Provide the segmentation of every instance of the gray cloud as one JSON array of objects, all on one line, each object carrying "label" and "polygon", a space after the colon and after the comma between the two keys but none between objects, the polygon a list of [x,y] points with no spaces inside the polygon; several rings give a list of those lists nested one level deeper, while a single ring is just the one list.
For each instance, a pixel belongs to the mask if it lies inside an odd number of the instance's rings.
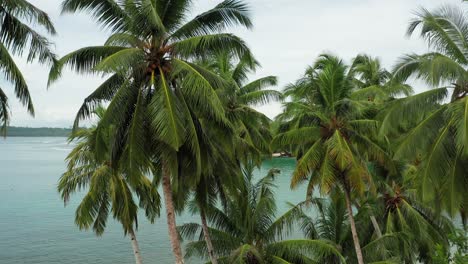
[{"label": "gray cloud", "polygon": [[[262,65],[253,78],[268,75],[277,75],[280,79],[279,89],[298,78],[306,67],[322,52],[332,52],[348,61],[358,53],[366,53],[380,57],[385,67],[391,67],[397,57],[405,53],[415,52],[420,53],[427,51],[426,45],[416,37],[409,39],[404,36],[408,21],[413,17],[413,13],[420,5],[430,9],[443,4],[439,0],[252,0],[250,2],[255,26],[253,30],[234,29],[234,32],[245,39]],[[66,127],[71,126],[75,113],[85,97],[100,83],[101,79],[96,76],[80,76],[70,72],[65,73],[62,79],[47,90],[46,86],[48,71],[47,67],[36,64],[26,64],[24,59],[18,58],[17,62],[29,84],[36,109],[36,118],[30,117],[13,96],[11,87],[1,83],[10,98],[13,117],[11,125],[32,126],[51,126]],[[103,44],[108,32],[102,31],[86,14],[60,15],[60,0],[30,0],[36,5],[49,13],[56,25],[59,35],[53,39],[58,54],[63,55],[84,46]],[[219,2],[212,0],[195,1],[193,15],[205,10]],[[257,108],[272,118],[282,110],[279,104],[271,104]],[[461,0],[445,0],[444,3],[462,6]],[[415,83],[417,91],[421,91],[425,87],[420,83]]]}]

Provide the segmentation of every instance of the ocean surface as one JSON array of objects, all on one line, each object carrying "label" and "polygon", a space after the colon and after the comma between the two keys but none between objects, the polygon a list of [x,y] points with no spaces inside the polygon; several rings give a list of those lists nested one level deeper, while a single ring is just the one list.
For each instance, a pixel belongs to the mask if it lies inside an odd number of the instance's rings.
[{"label": "ocean surface", "polygon": [[[124,236],[121,226],[110,218],[105,233],[100,238],[90,231],[80,231],[74,223],[74,212],[81,198],[79,194],[72,197],[71,202],[65,207],[56,189],[57,182],[65,167],[64,159],[73,146],[68,145],[65,138],[41,138],[12,137],[0,140],[0,264],[47,263],[64,263],[68,264],[83,263],[134,263],[130,239]],[[143,258],[145,263],[173,263],[172,255],[166,227],[166,220],[163,214],[153,225],[146,221],[143,215],[139,217],[139,229],[137,234]],[[260,170],[256,171],[257,176],[265,175],[271,167],[278,168],[282,171],[276,182],[278,186],[276,193],[279,213],[288,209],[286,202],[298,203],[306,197],[304,188],[292,192],[289,187],[290,177],[296,162],[290,158],[278,158],[264,162]],[[200,218],[187,214],[183,214],[177,217],[177,223],[198,222]],[[186,263],[203,263],[198,259],[190,259]]]}]

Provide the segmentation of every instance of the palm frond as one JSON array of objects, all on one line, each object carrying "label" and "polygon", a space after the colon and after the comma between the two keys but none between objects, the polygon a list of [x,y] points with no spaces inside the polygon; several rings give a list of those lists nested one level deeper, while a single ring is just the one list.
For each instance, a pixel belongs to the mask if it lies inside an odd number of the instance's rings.
[{"label": "palm frond", "polygon": [[44,28],[45,28],[48,33],[55,35],[56,31],[47,13],[38,8],[34,5],[25,0],[6,0],[2,2],[2,8],[4,9],[13,16],[21,19],[25,19],[38,24]]},{"label": "palm frond", "polygon": [[467,37],[468,33],[468,27],[466,14],[456,7],[446,5],[433,12],[428,11],[427,9],[421,8],[417,14],[417,17],[411,21],[407,31],[407,35],[412,35],[419,26],[421,30],[420,36],[427,41],[429,45],[441,52],[447,54],[452,58],[463,64],[467,63],[466,53],[466,49],[468,46],[468,41]]},{"label": "palm frond", "polygon": [[339,257],[341,263],[346,263],[345,259],[335,247],[335,246],[331,244],[321,240],[302,240],[298,239],[296,240],[287,240],[275,243],[269,245],[267,249],[269,251],[274,252],[274,255],[282,256],[288,258],[294,258],[295,255],[298,254],[309,256],[314,256],[311,258],[316,258],[320,259],[329,256],[335,256]]},{"label": "palm frond", "polygon": [[133,48],[144,48],[144,42],[140,40],[140,39],[133,35],[128,33],[114,33],[107,39],[104,45],[107,46],[117,46]]},{"label": "palm frond", "polygon": [[149,148],[147,147],[150,145],[146,140],[147,136],[146,135],[147,128],[146,107],[143,101],[145,100],[140,89],[136,102],[135,108],[128,132],[128,139],[126,149],[125,161],[127,162],[128,177],[127,178],[131,186],[139,186],[142,175],[148,174],[151,165]]},{"label": "palm frond", "polygon": [[440,130],[443,120],[442,120],[446,107],[441,107],[436,110],[431,113],[405,135],[403,135],[403,140],[399,142],[397,147],[395,151],[395,155],[397,158],[410,157],[414,157],[416,149],[424,149],[431,143],[433,138],[436,137]]},{"label": "palm frond", "polygon": [[226,33],[220,33],[218,34],[206,35],[193,37],[182,40],[173,44],[173,48],[175,53],[182,58],[196,58],[201,57],[214,53],[222,51],[232,51],[238,58],[249,57],[253,57],[248,47],[244,41],[238,37],[232,34]]},{"label": "palm frond", "polygon": [[0,40],[4,46],[10,50],[15,55],[22,55],[28,46],[29,48],[27,55],[27,61],[30,62],[36,59],[41,63],[50,63],[54,61],[56,56],[50,49],[51,43],[43,36],[25,24],[15,17],[6,12],[7,13],[3,13],[3,22],[0,34]]},{"label": "palm frond", "polygon": [[141,49],[137,48],[126,48],[128,49],[123,49],[116,52],[108,56],[99,62],[92,70],[100,71],[108,73],[122,73],[122,75],[128,71],[128,69],[134,68],[138,68],[139,65],[143,60],[144,62],[145,54]]},{"label": "palm frond", "polygon": [[156,81],[153,73],[152,78],[152,85],[157,86],[156,92],[158,96],[154,96],[149,106],[149,109],[151,124],[153,128],[157,133],[159,138],[176,150],[182,145],[184,136],[185,138],[185,130],[183,124],[183,120],[180,115],[179,105],[177,101],[162,69],[159,69],[160,73],[160,78]]},{"label": "palm frond", "polygon": [[282,147],[290,145],[303,144],[312,143],[318,140],[320,133],[320,129],[316,127],[304,127],[293,130],[290,130],[286,132],[277,134],[271,143],[275,147]]},{"label": "palm frond", "polygon": [[176,39],[181,39],[216,33],[219,33],[229,27],[235,25],[239,24],[248,28],[252,27],[248,6],[243,1],[235,0],[225,0],[212,9],[205,12],[199,15],[181,27],[171,35],[171,38]]},{"label": "palm frond", "polygon": [[122,75],[115,74],[109,78],[105,81],[90,94],[84,101],[77,113],[74,122],[73,126],[73,130],[79,129],[79,123],[80,121],[90,117],[100,104],[105,101],[110,101],[118,90],[125,83],[125,79]]},{"label": "palm frond", "polygon": [[448,114],[450,115],[450,119],[454,120],[454,126],[456,129],[456,144],[458,149],[463,152],[468,153],[468,100],[466,97],[453,103],[448,107]]},{"label": "palm frond", "polygon": [[173,0],[169,1],[165,0],[155,0],[155,7],[161,20],[162,20],[167,32],[172,32],[181,26],[181,24],[186,20],[187,12],[192,4],[192,0]]},{"label": "palm frond", "polygon": [[291,187],[294,188],[301,182],[306,179],[306,178],[312,171],[321,167],[320,165],[324,160],[324,148],[323,143],[318,139],[307,151],[301,158],[298,162],[291,181]]},{"label": "palm frond", "polygon": [[257,91],[244,94],[239,97],[239,99],[241,102],[246,104],[255,106],[256,105],[262,105],[267,104],[273,101],[282,101],[284,95],[280,92],[275,90],[259,90],[261,91]]},{"label": "palm frond", "polygon": [[215,91],[216,88],[222,87],[225,85],[224,81],[214,74],[198,66],[181,60],[174,60],[173,64],[174,70],[174,74],[181,75],[181,82],[182,92],[185,96],[185,100],[195,109],[199,110],[201,113],[205,113],[216,120],[225,123],[224,109]]},{"label": "palm frond", "polygon": [[418,115],[414,115],[413,113],[424,112],[429,112],[433,110],[435,106],[444,99],[447,95],[447,88],[437,88],[439,89],[434,89],[414,95],[409,97],[396,100],[389,103],[387,108],[380,114],[382,119],[379,134],[384,135],[398,128],[401,120],[407,120],[410,122],[420,117]]},{"label": "palm frond", "polygon": [[94,47],[90,47],[82,48],[76,51],[70,53],[66,55],[56,62],[52,67],[50,71],[49,76],[48,85],[50,85],[61,77],[62,71],[65,66],[69,66],[73,70],[79,73],[95,73],[94,69],[98,64],[106,58],[122,50],[128,49],[124,47],[96,46]]},{"label": "palm frond", "polygon": [[29,93],[28,87],[24,78],[21,72],[16,65],[13,59],[8,52],[8,51],[2,43],[0,43],[0,70],[1,68],[5,77],[6,81],[13,83],[15,90],[15,94],[22,104],[26,106],[30,114],[34,115],[34,109],[31,97]]},{"label": "palm frond", "polygon": [[278,80],[276,76],[267,76],[255,80],[245,85],[241,88],[241,95],[262,90],[265,88],[272,86],[276,86],[278,82]]},{"label": "palm frond", "polygon": [[443,54],[435,52],[422,55],[413,54],[405,55],[399,59],[393,69],[394,80],[403,82],[412,76],[419,78],[436,87],[445,82],[455,82],[460,78],[466,81],[466,73],[462,65],[458,64],[457,62]]}]

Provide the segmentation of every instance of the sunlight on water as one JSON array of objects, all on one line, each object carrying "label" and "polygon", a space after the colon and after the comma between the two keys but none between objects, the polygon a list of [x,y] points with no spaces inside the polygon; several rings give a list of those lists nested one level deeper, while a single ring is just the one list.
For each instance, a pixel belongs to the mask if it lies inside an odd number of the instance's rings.
[{"label": "sunlight on water", "polygon": [[[133,258],[130,241],[124,237],[119,224],[111,221],[102,237],[96,237],[92,232],[79,231],[74,224],[74,211],[79,201],[80,195],[74,196],[69,205],[65,208],[56,189],[56,184],[65,167],[64,159],[71,148],[64,138],[9,138],[0,142],[0,263],[16,264],[23,263],[133,263]],[[139,229],[137,234],[144,259],[148,263],[172,263],[172,258],[164,214],[153,224],[148,223],[141,215]],[[276,183],[278,187],[277,192],[279,210],[284,211],[288,208],[286,201],[296,203],[304,199],[305,192],[303,187],[293,192],[289,189],[289,180],[296,161],[288,157],[265,161],[257,176],[265,175],[271,167],[279,168],[282,172],[277,179]],[[185,214],[177,218],[178,224],[199,220],[196,216]],[[186,263],[201,263],[196,260],[190,260]]]}]

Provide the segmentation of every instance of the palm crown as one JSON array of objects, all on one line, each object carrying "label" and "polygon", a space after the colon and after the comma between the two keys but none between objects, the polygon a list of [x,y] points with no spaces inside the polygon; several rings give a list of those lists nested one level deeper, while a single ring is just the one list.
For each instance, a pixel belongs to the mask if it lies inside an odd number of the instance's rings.
[{"label": "palm crown", "polygon": [[[153,131],[153,140],[169,146],[174,150],[178,150],[184,142],[188,142],[195,153],[198,149],[193,121],[189,117],[191,113],[211,119],[217,122],[226,123],[222,105],[214,90],[224,84],[223,80],[205,69],[189,61],[220,49],[231,50],[240,57],[249,56],[250,52],[241,39],[229,33],[218,33],[231,24],[241,24],[250,28],[251,23],[245,5],[237,1],[227,1],[183,24],[190,1],[152,1],[146,0],[119,2],[110,0],[102,1],[84,1],[68,0],[63,3],[63,10],[67,12],[89,10],[103,26],[111,28],[113,32],[104,46],[86,47],[65,56],[52,68],[50,75],[50,81],[57,79],[66,65],[79,72],[92,73],[99,72],[113,74],[85,100],[77,115],[75,122],[76,129],[80,119],[88,117],[94,106],[100,101],[113,100],[108,109],[109,114],[103,118],[103,122],[113,123],[123,130],[119,135],[127,135],[128,143],[142,149],[138,152],[145,153],[143,143],[144,131]],[[140,160],[145,160],[150,155],[142,155]]]},{"label": "palm crown", "polygon": [[324,193],[328,193],[337,179],[344,176],[342,183],[361,192],[366,188],[365,182],[369,180],[367,170],[358,151],[367,152],[371,157],[382,160],[386,153],[372,140],[372,132],[377,128],[377,122],[366,117],[371,115],[374,111],[372,102],[351,100],[354,89],[352,79],[342,61],[330,55],[322,55],[312,68],[308,69],[305,77],[287,88],[286,94],[292,94],[292,102],[286,103],[286,109],[291,108],[294,118],[288,118],[291,113],[287,111],[279,118],[286,119],[282,129],[288,127],[288,131],[278,134],[274,140],[273,144],[298,146],[296,151],[299,156],[299,161],[292,180],[291,185],[294,187],[312,173],[310,188],[318,184]]},{"label": "palm crown", "polygon": [[408,96],[412,94],[413,90],[411,86],[399,80],[396,80],[391,73],[381,66],[380,60],[365,54],[360,54],[354,58],[350,67],[350,74],[353,75],[353,82],[356,88],[356,89],[353,93],[353,99],[356,99],[380,102],[387,101],[397,96],[403,95]]}]

